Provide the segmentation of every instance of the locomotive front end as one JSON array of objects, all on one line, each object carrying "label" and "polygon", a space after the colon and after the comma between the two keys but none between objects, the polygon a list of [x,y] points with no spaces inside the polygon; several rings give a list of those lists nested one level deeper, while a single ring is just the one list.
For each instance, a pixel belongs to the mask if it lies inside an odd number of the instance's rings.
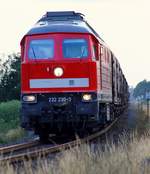
[{"label": "locomotive front end", "polygon": [[89,125],[98,121],[99,120],[98,113],[98,104],[97,95],[98,81],[97,77],[98,71],[96,66],[93,37],[89,34],[71,33],[53,33],[49,34],[26,35],[22,43],[22,92],[21,100],[22,102],[22,127],[35,130],[39,135],[44,130],[43,132],[56,133],[65,129],[76,129]]}]

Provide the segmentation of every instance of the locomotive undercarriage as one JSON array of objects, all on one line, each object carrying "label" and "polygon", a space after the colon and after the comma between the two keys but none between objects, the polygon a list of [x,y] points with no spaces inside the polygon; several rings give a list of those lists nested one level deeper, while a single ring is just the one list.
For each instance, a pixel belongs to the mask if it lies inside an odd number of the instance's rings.
[{"label": "locomotive undercarriage", "polygon": [[[44,132],[53,133],[60,134],[58,133],[67,132],[69,129],[69,132],[78,130],[84,128],[89,128],[90,130],[91,125],[92,125],[100,121],[97,110],[98,111],[99,109],[98,104],[97,97],[96,93],[91,93],[92,99],[89,101],[83,101],[82,97],[83,93],[54,93],[52,94],[35,94],[37,99],[37,103],[32,103],[22,102],[22,127],[23,127],[27,130],[31,130],[32,128],[35,132],[35,133],[39,134],[44,131]],[[22,95],[22,97],[29,94]]]},{"label": "locomotive undercarriage", "polygon": [[[80,133],[86,130],[90,132],[99,125],[103,126],[109,122],[114,121],[115,117],[119,116],[124,109],[121,105],[115,105],[112,103],[99,103],[97,99],[97,93],[91,93],[92,97],[92,100],[87,102],[83,101],[82,98],[83,93],[62,93],[60,94],[35,94],[37,99],[37,103],[30,103],[22,102],[22,127],[28,130],[34,130],[35,133],[39,135],[42,141],[48,139],[49,134],[55,134],[59,135],[65,134]],[[61,102],[58,102],[58,98],[65,100]],[[25,95],[22,95],[22,99],[23,97]]]}]

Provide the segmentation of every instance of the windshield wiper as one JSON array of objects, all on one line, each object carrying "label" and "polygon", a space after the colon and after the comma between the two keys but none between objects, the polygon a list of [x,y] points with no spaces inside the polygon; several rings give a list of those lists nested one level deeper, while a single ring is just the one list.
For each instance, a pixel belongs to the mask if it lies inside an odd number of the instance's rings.
[{"label": "windshield wiper", "polygon": [[85,46],[82,50],[80,58],[83,58],[83,56],[85,52]]},{"label": "windshield wiper", "polygon": [[36,55],[34,50],[32,46],[31,48],[35,59],[36,59]]}]

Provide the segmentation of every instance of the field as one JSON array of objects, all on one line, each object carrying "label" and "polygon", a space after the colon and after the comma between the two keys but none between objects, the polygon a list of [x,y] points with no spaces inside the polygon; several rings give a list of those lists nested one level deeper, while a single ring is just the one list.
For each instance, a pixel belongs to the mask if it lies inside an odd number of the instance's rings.
[{"label": "field", "polygon": [[20,102],[15,100],[7,102],[3,103],[0,103],[0,143],[5,143],[16,140],[17,139],[23,136],[24,132],[23,131],[19,126],[20,119],[19,118]]},{"label": "field", "polygon": [[[70,150],[60,153],[54,157],[47,159],[43,159],[39,158],[36,162],[29,161],[24,163],[19,169],[16,166],[15,168],[8,163],[6,164],[0,163],[0,173],[10,174],[14,174],[18,173],[23,174],[69,174],[149,174],[150,172],[150,126],[145,134],[139,137],[135,132],[128,134],[121,135],[117,143],[109,142],[102,146],[98,145],[96,146],[93,144],[85,144],[79,147],[76,147]],[[13,101],[9,102],[0,104],[0,139],[1,143],[2,143],[18,139],[18,138],[23,136],[23,132],[19,126],[19,113],[20,103],[17,101]]]},{"label": "field", "polygon": [[[117,145],[113,144],[107,144],[102,148],[100,147],[94,148],[94,146],[84,145],[75,148],[70,150],[71,151],[66,151],[58,155],[50,160],[38,159],[36,163],[31,161],[27,162],[24,162],[23,166],[18,169],[13,167],[8,164],[6,165],[0,164],[0,173],[11,174],[19,173],[22,174],[61,174],[150,174],[150,143],[149,132],[146,135],[138,139],[136,135],[132,135],[129,139],[125,136],[121,138]],[[129,140],[131,141],[126,141]]]}]

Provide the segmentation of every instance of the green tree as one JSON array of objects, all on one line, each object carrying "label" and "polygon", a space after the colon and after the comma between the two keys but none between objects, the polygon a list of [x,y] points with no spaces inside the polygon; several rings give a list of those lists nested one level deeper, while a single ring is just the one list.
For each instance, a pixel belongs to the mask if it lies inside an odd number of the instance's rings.
[{"label": "green tree", "polygon": [[1,65],[2,69],[1,75],[2,74],[0,82],[0,102],[2,101],[6,101],[14,99],[19,99],[20,97],[20,55],[16,54],[11,54],[13,55],[9,55],[7,60]]},{"label": "green tree", "polygon": [[3,72],[2,60],[0,58],[0,80]]},{"label": "green tree", "polygon": [[143,95],[145,99],[146,93],[146,92],[150,92],[150,82],[148,81],[144,80],[140,82],[139,82],[135,88],[133,94],[133,95],[135,98],[139,96]]}]

